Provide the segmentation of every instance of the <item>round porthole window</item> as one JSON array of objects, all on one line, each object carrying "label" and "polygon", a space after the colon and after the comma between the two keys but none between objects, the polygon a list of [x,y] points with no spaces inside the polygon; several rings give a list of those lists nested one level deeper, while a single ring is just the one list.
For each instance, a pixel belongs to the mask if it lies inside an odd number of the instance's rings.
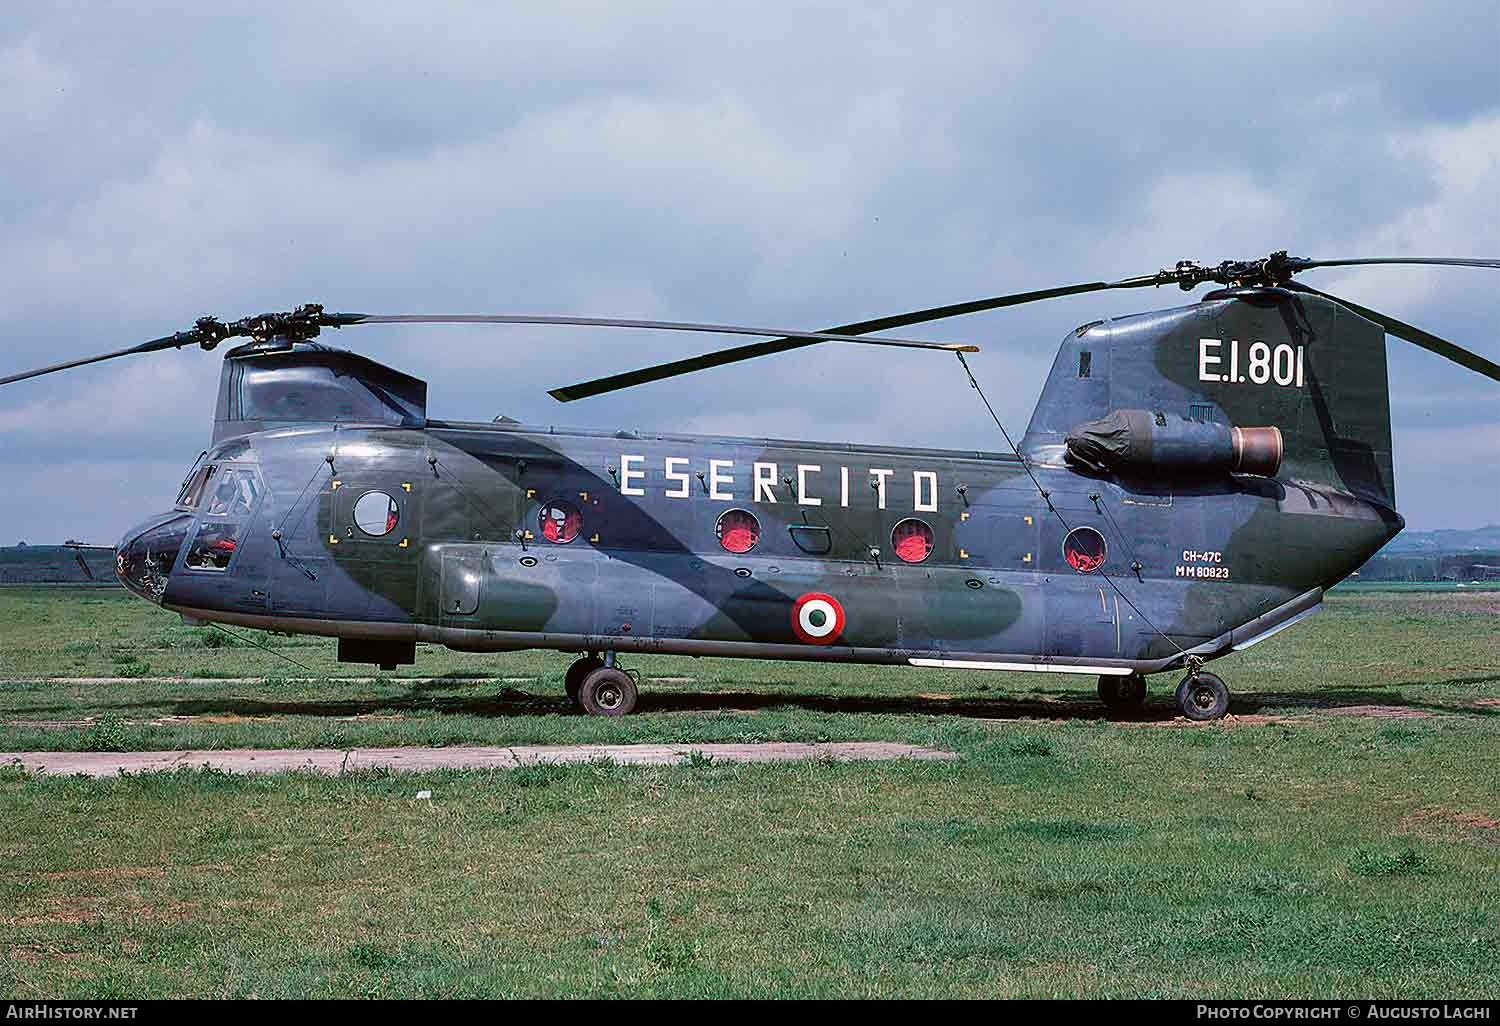
[{"label": "round porthole window", "polygon": [[382,537],[391,533],[397,527],[400,517],[400,507],[393,497],[383,491],[369,491],[359,497],[354,506],[353,514],[355,525],[365,534],[374,537]]},{"label": "round porthole window", "polygon": [[544,506],[539,513],[539,529],[543,539],[555,544],[565,544],[574,540],[581,532],[583,520],[582,515],[578,508],[570,503],[561,501],[553,501]]},{"label": "round porthole window", "polygon": [[753,513],[740,509],[731,509],[721,515],[716,524],[716,535],[722,547],[732,553],[744,553],[753,549],[758,542],[760,534],[760,525]]},{"label": "round porthole window", "polygon": [[934,547],[934,538],[932,528],[920,519],[908,518],[897,523],[892,532],[892,547],[899,559],[908,563],[919,563],[925,561],[930,555]]},{"label": "round porthole window", "polygon": [[1079,573],[1088,573],[1096,571],[1105,563],[1107,556],[1107,546],[1103,534],[1091,527],[1079,527],[1070,531],[1064,540],[1063,551],[1068,564]]}]

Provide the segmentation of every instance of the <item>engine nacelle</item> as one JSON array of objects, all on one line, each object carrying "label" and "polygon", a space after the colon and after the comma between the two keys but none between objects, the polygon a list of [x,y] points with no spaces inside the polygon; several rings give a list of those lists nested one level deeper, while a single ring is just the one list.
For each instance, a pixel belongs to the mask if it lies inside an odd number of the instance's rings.
[{"label": "engine nacelle", "polygon": [[1068,461],[1097,472],[1199,476],[1233,473],[1272,477],[1279,471],[1284,453],[1283,439],[1278,427],[1234,427],[1143,410],[1115,410],[1104,418],[1077,426],[1065,438]]}]

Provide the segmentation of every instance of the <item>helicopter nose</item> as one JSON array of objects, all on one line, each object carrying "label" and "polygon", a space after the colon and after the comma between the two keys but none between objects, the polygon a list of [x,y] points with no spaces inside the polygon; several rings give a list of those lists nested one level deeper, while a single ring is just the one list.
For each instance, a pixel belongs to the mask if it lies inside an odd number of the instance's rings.
[{"label": "helicopter nose", "polygon": [[116,576],[127,589],[142,597],[159,604],[162,600],[172,568],[193,523],[192,517],[180,514],[163,514],[149,520],[127,532],[116,550]]}]

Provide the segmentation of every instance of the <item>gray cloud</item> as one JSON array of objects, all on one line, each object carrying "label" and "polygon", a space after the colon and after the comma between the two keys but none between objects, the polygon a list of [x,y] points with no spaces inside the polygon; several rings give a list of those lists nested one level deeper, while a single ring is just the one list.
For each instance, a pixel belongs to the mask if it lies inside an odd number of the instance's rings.
[{"label": "gray cloud", "polygon": [[[121,345],[179,328],[206,311],[232,316],[314,300],[354,310],[501,310],[717,320],[810,327],[1003,291],[1146,272],[1180,258],[1254,257],[1277,247],[1320,257],[1415,252],[1493,256],[1500,226],[1500,78],[1492,53],[1500,16],[1493,4],[1457,3],[1388,10],[1357,4],[1260,4],[1252,15],[1078,4],[1052,14],[1024,4],[553,4],[549,5],[137,4],[125,9],[57,2],[11,4],[0,46],[0,328],[7,370]],[[378,328],[336,339],[430,380],[437,415],[482,420],[499,413],[545,422],[1000,448],[954,366],[930,356],[823,348],[559,408],[545,387],[706,348],[703,338],[583,331]],[[113,536],[164,504],[206,436],[218,358],[187,350],[0,391],[0,425],[12,486],[0,502],[0,540]],[[1413,527],[1471,526],[1500,512],[1500,389],[1403,344],[1392,347],[1399,494]],[[1078,322],[1184,301],[1176,290],[1078,298],[930,326],[930,335],[978,340],[986,350],[975,362],[1013,432],[1023,428],[1058,340]],[[1486,271],[1326,271],[1317,284],[1499,357],[1500,301]]]}]

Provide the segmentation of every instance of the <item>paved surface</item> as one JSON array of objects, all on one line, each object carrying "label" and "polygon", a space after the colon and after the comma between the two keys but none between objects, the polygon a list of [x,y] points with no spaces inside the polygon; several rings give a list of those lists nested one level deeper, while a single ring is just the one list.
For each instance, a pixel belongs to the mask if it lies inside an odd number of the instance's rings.
[{"label": "paved surface", "polygon": [[0,765],[19,763],[31,772],[99,777],[206,767],[234,773],[267,773],[305,771],[330,774],[379,768],[397,772],[416,772],[447,768],[506,769],[545,763],[586,763],[603,760],[622,765],[668,765],[686,762],[695,751],[717,762],[752,763],[824,759],[842,761],[907,759],[944,760],[957,758],[957,753],[889,742],[830,743],[571,745],[490,747],[323,749],[254,749],[107,753],[95,752],[46,752],[0,753]]},{"label": "paved surface", "polygon": [[[263,685],[266,681],[265,676],[209,677],[174,675],[164,676],[110,677],[103,676],[57,677],[43,674],[29,677],[0,678],[0,686],[31,685],[40,682],[55,685],[100,686],[158,684],[187,684],[212,686],[231,685]],[[446,685],[454,687],[494,684],[533,684],[543,679],[538,676],[443,676],[439,677],[377,676],[331,676],[313,677],[286,677],[277,679],[288,684],[372,684],[378,682],[393,685]],[[698,678],[684,676],[643,677],[643,683],[656,685],[694,684]]]},{"label": "paved surface", "polygon": [[[175,675],[127,677],[95,676],[61,677],[46,675],[0,678],[0,686],[41,683],[61,685],[201,684],[206,685],[265,684],[265,676],[209,677]],[[387,683],[412,685],[449,684],[456,686],[501,683],[533,683],[542,678],[535,676],[469,676],[417,677],[391,676],[379,677],[369,675],[361,676],[277,677],[278,680],[291,684],[329,683],[334,684],[369,684],[380,680]],[[691,682],[694,678],[644,678],[649,682]]]}]

